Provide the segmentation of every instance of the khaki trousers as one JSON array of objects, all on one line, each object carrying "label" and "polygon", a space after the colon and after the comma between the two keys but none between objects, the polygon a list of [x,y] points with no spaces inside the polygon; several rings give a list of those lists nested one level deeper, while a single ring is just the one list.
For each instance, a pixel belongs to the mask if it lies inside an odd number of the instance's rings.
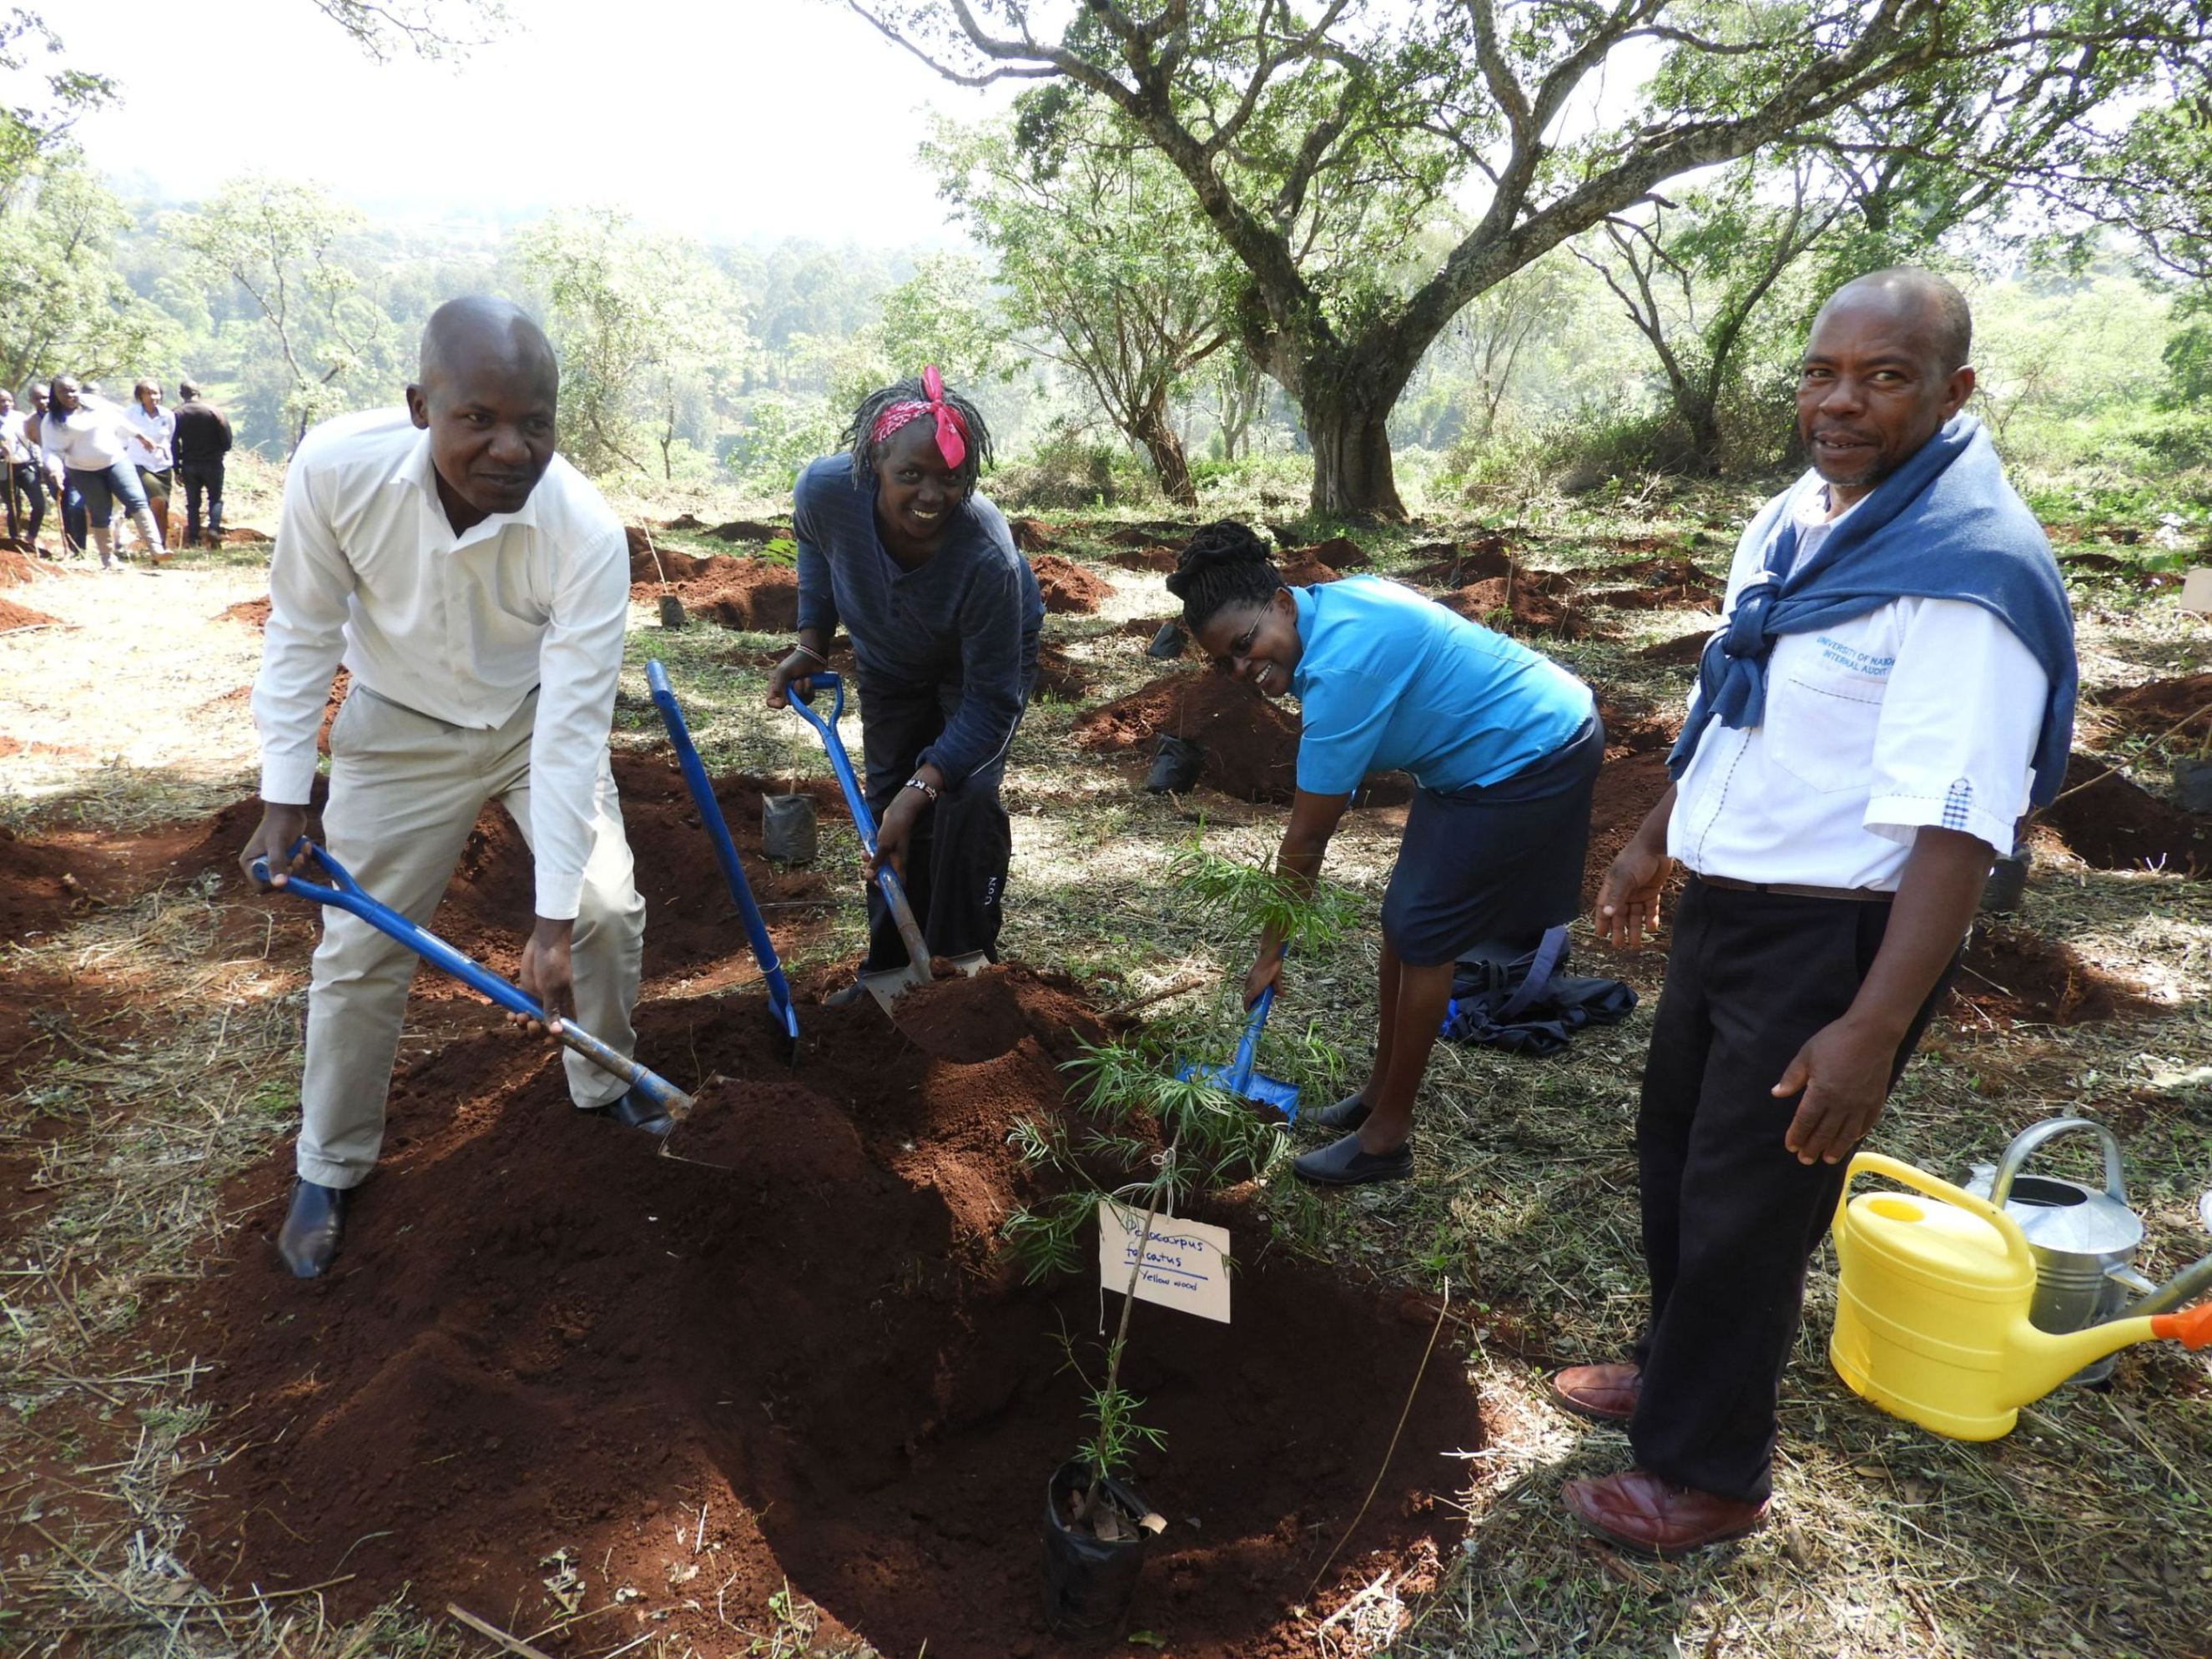
[{"label": "khaki trousers", "polygon": [[[532,844],[529,757],[537,699],[535,691],[502,726],[490,732],[455,726],[401,707],[356,684],[331,732],[331,769],[324,826],[328,848],[373,897],[420,925],[428,926],[483,804],[496,796]],[[367,1178],[380,1152],[390,1079],[416,956],[364,921],[328,907],[310,981],[297,1170],[305,1181],[348,1188]],[[645,906],[637,891],[609,759],[603,754],[593,801],[592,838],[571,947],[577,1018],[583,1027],[625,1055],[635,1047],[631,1013],[640,981]],[[627,1086],[572,1053],[563,1054],[572,1101],[586,1109],[617,1099]]]}]

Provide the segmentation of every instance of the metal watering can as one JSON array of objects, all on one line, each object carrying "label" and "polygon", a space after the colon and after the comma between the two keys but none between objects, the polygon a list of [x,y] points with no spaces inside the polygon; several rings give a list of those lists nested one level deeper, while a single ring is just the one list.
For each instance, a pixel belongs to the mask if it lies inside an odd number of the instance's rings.
[{"label": "metal watering can", "polygon": [[[2137,1272],[2133,1264],[2144,1235],[2141,1219],[2128,1205],[2118,1139],[2106,1126],[2079,1117],[2061,1117],[2034,1124],[2014,1138],[1996,1165],[1974,1164],[1966,1190],[1997,1206],[2021,1228],[2036,1265],[2037,1285],[2028,1316],[2037,1329],[2057,1334],[2079,1330],[2126,1313],[2148,1315],[2171,1310],[2212,1287],[2212,1255],[2208,1255],[2160,1287]],[[2105,1182],[2102,1190],[2071,1180],[2020,1172],[2030,1156],[2055,1138],[2075,1131],[2093,1132],[2101,1143]],[[2075,1382],[2100,1382],[2111,1375],[2117,1356],[2107,1356],[2068,1379]],[[2130,1292],[2142,1298],[2130,1306]]]},{"label": "metal watering can", "polygon": [[[2120,1317],[2066,1334],[2042,1332],[2029,1317],[2037,1291],[2036,1260],[2019,1223],[1986,1200],[1884,1155],[1863,1153],[1854,1157],[1832,1230],[1839,1265],[1837,1312],[1829,1358],[1847,1387],[1883,1410],[1952,1438],[1989,1441],[2012,1431],[2019,1407],[2036,1401],[2082,1367],[2135,1342],[2172,1337],[2193,1350],[2212,1345],[2212,1302],[2182,1312]],[[1848,1193],[1850,1180],[1875,1174],[1914,1190]]]}]

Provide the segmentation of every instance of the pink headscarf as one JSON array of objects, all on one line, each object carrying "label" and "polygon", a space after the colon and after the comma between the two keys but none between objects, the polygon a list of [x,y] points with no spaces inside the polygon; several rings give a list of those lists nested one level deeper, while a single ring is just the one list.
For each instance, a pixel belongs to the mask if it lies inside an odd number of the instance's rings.
[{"label": "pink headscarf", "polygon": [[879,445],[909,422],[926,415],[934,416],[936,446],[946,465],[957,470],[968,454],[966,422],[957,411],[946,404],[943,380],[935,365],[925,367],[922,378],[927,401],[907,400],[891,404],[878,416],[870,433],[871,446]]}]

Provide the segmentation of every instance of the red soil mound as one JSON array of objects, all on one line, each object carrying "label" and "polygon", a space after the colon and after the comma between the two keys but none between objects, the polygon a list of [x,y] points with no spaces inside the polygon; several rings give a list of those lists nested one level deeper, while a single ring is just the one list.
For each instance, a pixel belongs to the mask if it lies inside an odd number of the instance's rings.
[{"label": "red soil mound", "polygon": [[1010,530],[1017,550],[1026,554],[1047,550],[1056,544],[1060,532],[1055,528],[1035,518],[1018,518],[1010,522]]},{"label": "red soil mound", "polygon": [[236,621],[258,629],[265,628],[272,607],[268,598],[263,597],[238,602],[226,608],[218,614],[218,619]]},{"label": "red soil mound", "polygon": [[1119,568],[1134,572],[1171,574],[1177,567],[1179,556],[1176,550],[1166,546],[1154,545],[1140,548],[1120,550],[1107,556],[1105,562]]},{"label": "red soil mound", "polygon": [[1591,824],[1583,885],[1584,907],[1594,902],[1605,872],[1668,787],[1665,747],[1655,744],[1605,762],[1600,769],[1593,797]]},{"label": "red soil mound", "polygon": [[52,571],[52,567],[25,554],[12,543],[0,546],[0,587],[27,584]]},{"label": "red soil mound", "polygon": [[[339,1617],[358,1616],[405,1582],[425,1607],[452,1600],[523,1630],[553,1622],[544,1585],[563,1556],[595,1608],[638,1593],[599,1636],[649,1634],[720,1652],[731,1622],[765,1627],[769,1598],[787,1589],[825,1610],[824,1647],[854,1632],[884,1653],[1002,1659],[1037,1649],[1038,1516],[1044,1479],[1079,1433],[1081,1382],[1065,1367],[1059,1334],[1096,1328],[1096,1282],[1024,1288],[998,1261],[995,1230],[1036,1183],[1005,1140],[1017,1118],[1060,1109],[1059,1061],[1099,1029],[1062,986],[1004,969],[914,994],[895,1029],[872,1006],[801,1011],[805,1054],[786,1070],[753,997],[653,1003],[641,1011],[641,1046],[688,1084],[716,1075],[666,1150],[568,1110],[556,1068],[536,1046],[471,1038],[416,1066],[396,1087],[386,1164],[356,1204],[334,1273],[311,1285],[285,1278],[267,1249],[289,1170],[283,1155],[245,1178],[234,1198],[260,1207],[230,1262],[154,1314],[171,1345],[216,1361],[209,1395],[238,1455],[213,1474],[194,1568],[210,1583],[277,1589],[351,1576],[325,1592]],[[1124,1376],[1166,1445],[1139,1457],[1135,1480],[1172,1522],[1146,1561],[1133,1620],[1191,1659],[1268,1659],[1311,1650],[1310,1624],[1380,1571],[1425,1570],[1457,1535],[1455,1452],[1482,1445],[1476,1397],[1449,1354],[1430,1364],[1381,1491],[1317,1596],[1304,1590],[1354,1515],[1391,1438],[1399,1400],[1419,1366],[1433,1312],[1264,1248],[1265,1222],[1235,1203],[1208,1207],[1240,1243],[1233,1327],[1139,1308]]]},{"label": "red soil mound", "polygon": [[629,544],[633,600],[649,603],[658,596],[663,576],[673,585],[710,573],[720,564],[720,556],[699,556],[649,542],[645,532],[633,526],[625,531]]},{"label": "red soil mound", "polygon": [[1496,577],[1526,577],[1526,569],[1510,556],[1503,537],[1487,534],[1469,543],[1434,543],[1409,550],[1407,558],[1420,562],[1406,573],[1406,580],[1456,588],[1471,581]]},{"label": "red soil mound", "polygon": [[1340,574],[1334,568],[1316,560],[1300,556],[1281,563],[1279,568],[1281,580],[1292,586],[1312,586],[1341,580]]},{"label": "red soil mound", "polygon": [[1254,802],[1289,802],[1295,792],[1295,760],[1300,726],[1295,715],[1249,687],[1220,674],[1187,672],[1166,675],[1123,697],[1093,708],[1076,721],[1073,733],[1079,744],[1093,749],[1150,753],[1160,734],[1197,739],[1206,750],[1203,782],[1226,793]]},{"label": "red soil mound", "polygon": [[1963,1024],[1977,1024],[1977,1015],[2005,1025],[2031,1024],[2067,1026],[2109,1018],[2119,1014],[2158,1012],[2135,988],[2087,965],[2068,945],[2007,924],[1982,921],[1976,925],[1951,993],[1950,1018]]},{"label": "red soil mound", "polygon": [[0,633],[46,625],[58,625],[58,619],[44,613],[0,598]]},{"label": "red soil mound", "polygon": [[[784,632],[797,627],[798,592],[795,568],[778,562],[718,556],[697,560],[678,553],[693,572],[680,579],[672,567],[669,571],[672,590],[689,613],[732,629],[769,632]],[[632,598],[644,603],[655,603],[662,591],[656,581],[644,580],[632,586]],[[664,550],[664,564],[672,556]]]},{"label": "red soil mound", "polygon": [[2100,699],[2112,722],[2126,735],[2171,739],[2193,750],[2212,735],[2212,672],[2149,682]]},{"label": "red soil mound", "polygon": [[[1301,723],[1294,714],[1249,687],[1219,674],[1184,672],[1163,676],[1128,696],[1091,709],[1075,722],[1073,736],[1082,747],[1114,751],[1150,753],[1159,734],[1196,739],[1206,750],[1200,781],[1206,787],[1255,803],[1287,803],[1295,793],[1296,756]],[[1364,781],[1358,799],[1364,805],[1400,805],[1411,798],[1411,781],[1399,774],[1380,774]]]},{"label": "red soil mound", "polygon": [[1133,523],[1121,526],[1103,535],[1100,539],[1110,545],[1127,548],[1139,548],[1152,544],[1185,540],[1190,535],[1193,526],[1176,521],[1162,520]]},{"label": "red soil mound", "polygon": [[1042,593],[1045,611],[1053,614],[1090,613],[1114,592],[1110,583],[1061,556],[1048,553],[1032,556],[1030,561]]},{"label": "red soil mound", "polygon": [[1711,635],[1706,632],[1700,631],[1684,635],[1644,647],[1636,653],[1644,660],[1676,665],[1694,664],[1699,661]]},{"label": "red soil mound", "polygon": [[2199,878],[2212,878],[2212,823],[2183,811],[2154,797],[2094,758],[2077,752],[2070,758],[2061,797],[2037,815],[2037,822],[2056,832],[2075,854],[2094,867],[2115,870],[2156,869]]},{"label": "red soil mound", "polygon": [[746,542],[763,544],[779,538],[791,537],[792,532],[790,526],[761,521],[733,520],[717,525],[708,533],[726,542]]},{"label": "red soil mound", "polygon": [[1553,595],[1565,586],[1547,573],[1527,573],[1520,579],[1493,577],[1473,583],[1438,597],[1438,603],[1471,621],[1515,634],[1580,639],[1592,632],[1590,621],[1576,605]]},{"label": "red soil mound", "polygon": [[1358,544],[1346,538],[1336,537],[1295,551],[1293,561],[1318,562],[1339,572],[1368,566],[1372,562]]},{"label": "red soil mound", "polygon": [[74,916],[88,914],[106,902],[112,890],[114,871],[112,861],[94,845],[80,839],[52,843],[21,839],[0,825],[0,937],[21,941],[33,934],[52,932]]}]

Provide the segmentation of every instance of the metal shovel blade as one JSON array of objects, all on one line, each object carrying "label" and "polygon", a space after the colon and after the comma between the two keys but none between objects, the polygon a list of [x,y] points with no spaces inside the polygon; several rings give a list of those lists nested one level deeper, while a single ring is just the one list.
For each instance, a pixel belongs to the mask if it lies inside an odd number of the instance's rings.
[{"label": "metal shovel blade", "polygon": [[1246,1100],[1279,1111],[1286,1121],[1295,1121],[1299,1095],[1298,1087],[1255,1071],[1240,1083],[1232,1066],[1188,1065],[1177,1071],[1178,1079],[1204,1083],[1235,1094]]},{"label": "metal shovel blade", "polygon": [[[928,961],[910,962],[904,967],[860,975],[861,986],[888,1014],[897,999],[910,991],[927,987],[933,981]],[[973,977],[988,965],[988,959],[981,952],[969,952],[945,959],[964,976]]]}]

